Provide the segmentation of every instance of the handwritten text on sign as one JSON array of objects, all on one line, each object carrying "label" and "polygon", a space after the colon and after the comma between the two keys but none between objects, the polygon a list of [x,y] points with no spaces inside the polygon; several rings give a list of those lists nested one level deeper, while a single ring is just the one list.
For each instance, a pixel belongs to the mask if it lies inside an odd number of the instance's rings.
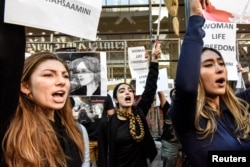
[{"label": "handwritten text on sign", "polygon": [[206,21],[206,22],[203,27],[205,31],[206,35],[204,39],[204,46],[207,47],[213,48],[217,50],[221,53],[226,65],[226,67],[228,71],[228,80],[238,80],[237,68],[236,51],[236,24],[234,23],[218,22]]},{"label": "handwritten text on sign", "polygon": [[130,70],[132,78],[136,78],[138,74],[147,73],[148,71],[148,59],[145,58],[145,47],[143,46],[140,46],[136,47],[129,47],[128,50],[128,57]]}]

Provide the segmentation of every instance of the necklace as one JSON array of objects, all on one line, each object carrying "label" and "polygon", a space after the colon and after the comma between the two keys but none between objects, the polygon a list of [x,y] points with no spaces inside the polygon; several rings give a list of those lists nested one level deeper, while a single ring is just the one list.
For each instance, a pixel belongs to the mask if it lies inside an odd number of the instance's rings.
[{"label": "necklace", "polygon": [[[137,113],[136,117],[133,112],[130,113],[118,110],[116,112],[117,114],[126,118],[129,119],[129,124],[130,134],[135,141],[138,142],[142,141],[142,138],[143,140],[145,134],[144,129],[141,118],[140,117]],[[140,135],[139,133],[137,136],[136,129],[139,126]],[[138,126],[135,125],[138,124]]]}]

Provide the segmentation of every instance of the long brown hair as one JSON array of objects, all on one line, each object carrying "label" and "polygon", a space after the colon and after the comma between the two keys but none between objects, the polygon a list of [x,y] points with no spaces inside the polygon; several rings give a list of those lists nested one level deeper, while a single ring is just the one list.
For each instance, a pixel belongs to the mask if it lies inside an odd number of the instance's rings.
[{"label": "long brown hair", "polygon": [[[20,92],[19,100],[19,104],[16,110],[15,114],[5,135],[2,145],[5,154],[5,158],[6,162],[9,167],[28,167],[32,166],[39,167],[48,167],[46,166],[55,167],[66,167],[66,157],[54,130],[50,122],[42,108],[37,104],[31,100],[28,96]],[[59,116],[61,123],[65,126],[66,130],[70,137],[76,144],[77,148],[78,146],[79,153],[82,159],[84,158],[84,147],[83,138],[80,130],[73,118],[71,110],[70,98],[69,97],[64,106],[61,110],[55,111],[55,114]],[[64,61],[59,58],[55,55],[47,52],[38,53],[28,57],[25,61],[22,79],[21,80],[22,83],[29,83],[31,75],[35,70],[38,65],[47,60],[56,60],[62,63],[69,73],[67,66]]]},{"label": "long brown hair", "polygon": [[[229,110],[234,119],[236,127],[236,129],[231,133],[235,133],[236,137],[243,139],[245,139],[250,138],[250,116],[248,112],[249,104],[245,101],[236,97],[232,89],[229,85],[228,82],[224,94],[220,96],[220,103],[225,105]],[[215,117],[216,117],[218,112],[214,109],[208,105],[206,103],[206,97],[204,87],[200,79],[199,81],[198,90],[197,105],[197,109],[195,119],[195,126],[198,133],[201,134],[201,139],[203,139],[209,137],[209,136],[213,138],[213,135],[217,128],[216,121]],[[202,128],[199,123],[199,122],[201,118],[205,118],[207,121],[207,123],[206,127]],[[222,57],[220,53],[216,50],[212,48],[203,48],[203,53],[206,49],[207,50],[213,51],[221,57]]]}]

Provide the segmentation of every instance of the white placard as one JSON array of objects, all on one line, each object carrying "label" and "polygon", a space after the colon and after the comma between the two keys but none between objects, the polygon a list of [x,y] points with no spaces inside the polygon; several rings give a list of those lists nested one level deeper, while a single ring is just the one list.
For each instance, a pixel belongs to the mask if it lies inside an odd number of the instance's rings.
[{"label": "white placard", "polygon": [[99,22],[100,15],[102,7],[102,0],[5,0],[5,9],[4,20],[6,23],[10,23],[15,24],[43,29],[60,32],[66,34],[91,40],[96,40],[96,35]]},{"label": "white placard", "polygon": [[233,22],[239,24],[250,24],[250,18],[249,20],[250,12],[250,0],[237,0],[239,1],[231,0],[210,0],[210,3],[212,7],[208,8],[209,12],[204,14],[204,17],[209,20],[218,21]]},{"label": "white placard", "polygon": [[128,50],[128,61],[132,78],[136,78],[139,74],[143,74],[148,72],[148,59],[145,58],[145,48],[144,46],[140,46],[138,47],[129,47]]},{"label": "white placard", "polygon": [[228,71],[228,80],[238,80],[237,63],[238,65],[236,58],[236,23],[219,22],[209,21],[207,20],[203,27],[205,31],[206,35],[204,39],[204,46],[207,47],[213,48],[217,50],[221,53],[226,65],[226,67]]},{"label": "white placard", "polygon": [[[157,92],[160,91],[164,91],[170,89],[168,88],[168,84],[167,69],[165,68],[161,69],[160,68],[157,82]],[[145,88],[146,82],[146,81],[148,74],[146,73],[144,74],[139,74],[136,78],[136,95],[142,95],[143,92]]]}]

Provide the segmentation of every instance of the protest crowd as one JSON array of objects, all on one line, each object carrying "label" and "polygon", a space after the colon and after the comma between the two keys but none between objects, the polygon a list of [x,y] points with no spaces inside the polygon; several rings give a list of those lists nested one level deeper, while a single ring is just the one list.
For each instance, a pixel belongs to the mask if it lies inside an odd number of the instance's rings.
[{"label": "protest crowd", "polygon": [[[214,7],[213,0],[185,0],[187,11],[185,32],[182,37],[179,51],[176,51],[178,59],[175,68],[169,69],[168,63],[164,64],[165,50],[165,41],[161,40],[158,29],[156,38],[150,39],[148,45],[125,46],[126,53],[120,61],[129,68],[129,79],[125,73],[118,80],[107,78],[112,70],[107,66],[110,55],[97,49],[103,47],[94,41],[97,35],[98,24],[104,26],[101,22],[95,22],[100,19],[101,7],[99,0],[91,5],[84,2],[58,1],[47,1],[43,4],[49,9],[53,5],[64,10],[70,10],[69,15],[73,14],[77,21],[94,13],[93,21],[87,19],[84,24],[86,32],[82,33],[81,23],[69,22],[75,19],[60,14],[70,24],[64,27],[63,22],[56,26],[61,33],[80,37],[82,41],[90,41],[88,46],[59,47],[48,50],[44,48],[36,52],[31,51],[29,40],[27,33],[28,26],[36,24],[39,19],[31,14],[28,18],[29,25],[21,23],[26,17],[19,16],[14,24],[10,21],[17,13],[11,14],[9,7],[16,4],[1,0],[0,5],[0,107],[0,136],[1,140],[0,167],[179,167],[250,166],[250,91],[247,71],[239,60],[229,59],[226,55],[234,54],[235,42],[223,44],[211,42],[219,39],[224,41],[236,31],[236,26],[226,23],[225,19],[234,16],[229,12],[218,10]],[[220,28],[228,33],[223,34],[211,32],[218,24],[210,21],[222,21]],[[169,5],[178,4],[177,0],[165,0],[163,5],[170,9]],[[170,12],[177,36],[177,15]],[[52,31],[55,20],[48,23],[48,30]],[[121,45],[113,44],[108,47],[118,49]],[[171,80],[169,72],[174,71],[174,75]],[[26,9],[30,12],[35,11],[30,9],[26,3]],[[224,45],[223,49],[214,47]],[[42,17],[39,22],[45,22]],[[130,21],[131,17],[125,17]],[[208,38],[212,36],[213,40]]]}]

